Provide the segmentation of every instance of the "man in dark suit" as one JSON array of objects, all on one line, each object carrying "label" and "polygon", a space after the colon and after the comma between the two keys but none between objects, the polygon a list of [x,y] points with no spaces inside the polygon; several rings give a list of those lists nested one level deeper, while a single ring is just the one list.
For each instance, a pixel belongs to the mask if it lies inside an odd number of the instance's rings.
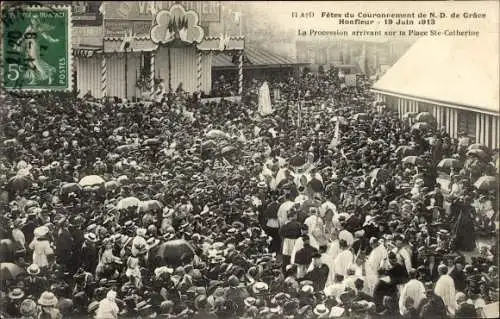
[{"label": "man in dark suit", "polygon": [[463,292],[459,292],[456,296],[456,299],[458,307],[455,313],[455,318],[479,318],[479,317],[476,310],[474,305],[467,302],[467,298],[465,294]]},{"label": "man in dark suit", "polygon": [[449,276],[453,279],[455,286],[456,291],[459,292],[464,292],[466,287],[466,283],[467,279],[463,269],[465,261],[463,257],[459,256],[455,258],[454,265],[451,269],[449,273]]},{"label": "man in dark suit", "polygon": [[314,291],[323,291],[329,274],[329,267],[321,261],[322,254],[316,251],[313,255],[313,263],[314,267],[311,271],[307,272],[304,278],[306,280],[311,280],[313,283]]}]

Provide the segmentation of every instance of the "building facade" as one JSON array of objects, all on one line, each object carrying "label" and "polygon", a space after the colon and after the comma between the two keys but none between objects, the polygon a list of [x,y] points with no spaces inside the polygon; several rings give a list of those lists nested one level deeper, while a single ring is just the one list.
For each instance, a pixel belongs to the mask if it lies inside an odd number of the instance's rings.
[{"label": "building facade", "polygon": [[[73,51],[75,58],[75,83],[81,95],[89,94],[98,98],[108,96],[124,98],[143,97],[151,93],[161,81],[166,89],[174,91],[180,87],[187,92],[210,92],[212,80],[212,55],[221,52],[235,55],[241,70],[243,61],[244,38],[240,36],[231,36],[224,32],[216,36],[211,35],[210,28],[223,23],[221,19],[221,3],[217,1],[167,1],[163,2],[149,1],[126,1],[122,2],[102,2],[98,12],[102,15],[102,25],[81,25],[73,27]],[[241,84],[243,74],[240,70],[238,73]]]},{"label": "building facade", "polygon": [[[432,114],[439,128],[444,127],[451,137],[457,138],[460,133],[466,134],[478,143],[484,144],[494,150],[498,150],[500,145],[499,79],[498,60],[498,39],[492,34],[486,34],[476,39],[458,39],[448,38],[444,39],[426,38],[419,39],[408,51],[405,55],[392,66],[382,78],[374,84],[372,89],[379,101],[384,101],[386,106],[395,111],[402,117],[409,112],[417,113],[422,112],[428,112]],[[476,59],[480,51],[481,61]]]}]

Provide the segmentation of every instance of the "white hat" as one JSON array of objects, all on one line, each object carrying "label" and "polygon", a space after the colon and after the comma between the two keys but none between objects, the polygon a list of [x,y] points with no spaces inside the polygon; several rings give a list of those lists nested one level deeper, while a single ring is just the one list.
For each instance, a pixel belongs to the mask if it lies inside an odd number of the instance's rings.
[{"label": "white hat", "polygon": [[319,304],[314,308],[313,312],[315,315],[320,316],[328,314],[328,309],[325,304]]}]

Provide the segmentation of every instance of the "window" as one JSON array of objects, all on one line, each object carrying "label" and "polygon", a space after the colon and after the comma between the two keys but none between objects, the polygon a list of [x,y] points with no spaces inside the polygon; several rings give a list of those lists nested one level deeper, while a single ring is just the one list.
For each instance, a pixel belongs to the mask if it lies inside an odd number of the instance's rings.
[{"label": "window", "polygon": [[468,136],[473,137],[475,137],[476,123],[476,113],[471,111],[457,110],[458,116],[457,114],[458,120],[458,131],[461,132],[465,132]]}]

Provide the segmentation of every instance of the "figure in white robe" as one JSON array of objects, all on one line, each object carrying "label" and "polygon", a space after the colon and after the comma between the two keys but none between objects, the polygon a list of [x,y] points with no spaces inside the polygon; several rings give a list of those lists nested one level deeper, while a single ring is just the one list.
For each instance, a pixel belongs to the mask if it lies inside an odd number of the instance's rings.
[{"label": "figure in white robe", "polygon": [[345,248],[338,255],[335,259],[334,262],[334,271],[335,275],[341,275],[345,278],[347,275],[349,267],[354,261],[354,257],[353,253],[349,250]]},{"label": "figure in white robe", "polygon": [[447,274],[448,268],[444,265],[439,265],[438,270],[441,275],[435,285],[434,292],[437,296],[441,297],[444,303],[447,308],[449,314],[453,316],[457,308],[456,297],[456,292],[453,278]]},{"label": "figure in white robe", "polygon": [[425,287],[423,283],[416,279],[412,279],[405,284],[401,292],[399,302],[399,307],[401,315],[405,314],[407,310],[405,306],[405,302],[408,297],[411,297],[414,301],[414,307],[418,310],[422,300],[426,297],[425,291]]},{"label": "figure in white robe", "polygon": [[378,241],[374,240],[371,240],[372,247],[375,246],[368,256],[368,257],[365,263],[366,279],[366,285],[371,296],[373,294],[373,290],[375,286],[378,281],[378,271],[386,258],[387,260],[388,254],[386,249],[383,244],[383,240]]},{"label": "figure in white robe", "polygon": [[273,111],[272,109],[270,96],[269,87],[267,82],[264,82],[260,88],[259,90],[258,111],[262,116],[264,116],[272,113]]},{"label": "figure in white robe", "polygon": [[334,269],[334,262],[336,258],[341,251],[339,244],[339,241],[340,240],[336,239],[327,245],[327,249],[325,254],[323,255],[324,257],[324,263],[328,266],[330,271],[329,272],[326,284],[325,286],[333,285],[335,276]]}]

